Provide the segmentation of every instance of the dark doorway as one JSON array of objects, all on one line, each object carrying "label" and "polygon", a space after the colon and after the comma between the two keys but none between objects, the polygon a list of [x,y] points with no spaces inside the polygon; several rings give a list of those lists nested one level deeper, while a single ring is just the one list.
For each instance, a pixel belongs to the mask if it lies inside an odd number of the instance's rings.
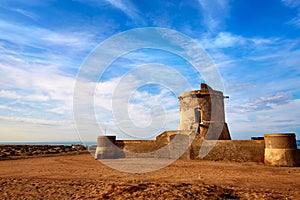
[{"label": "dark doorway", "polygon": [[202,122],[201,109],[199,108],[195,108],[194,113],[195,117],[195,121],[197,124],[198,125],[197,132],[200,133],[200,125]]}]

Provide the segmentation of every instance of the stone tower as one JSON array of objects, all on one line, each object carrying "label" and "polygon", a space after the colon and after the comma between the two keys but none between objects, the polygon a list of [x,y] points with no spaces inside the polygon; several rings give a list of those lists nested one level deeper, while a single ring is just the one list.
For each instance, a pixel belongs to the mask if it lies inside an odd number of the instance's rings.
[{"label": "stone tower", "polygon": [[219,91],[214,90],[205,84],[201,84],[201,89],[182,93],[178,98],[180,106],[180,123],[178,128],[179,130],[187,133],[191,133],[191,131],[196,131],[202,139],[219,140],[229,140],[231,139],[228,127],[225,122],[224,99],[223,93]]}]

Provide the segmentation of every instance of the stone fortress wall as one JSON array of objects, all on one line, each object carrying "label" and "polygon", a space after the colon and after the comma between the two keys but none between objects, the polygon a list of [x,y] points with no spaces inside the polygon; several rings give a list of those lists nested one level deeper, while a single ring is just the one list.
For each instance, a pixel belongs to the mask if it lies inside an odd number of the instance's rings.
[{"label": "stone fortress wall", "polygon": [[[196,135],[189,148],[183,154],[179,159],[188,160],[210,160],[217,161],[221,160],[230,161],[246,162],[250,161],[257,162],[264,162],[264,148],[265,150],[264,140],[211,140],[206,144],[202,144],[204,140],[200,137]],[[129,158],[136,157],[145,157],[146,152],[147,157],[156,158],[173,158],[172,154],[176,156],[176,155],[182,153],[182,150],[178,150],[177,154],[176,149],[170,147],[169,145],[172,140],[174,136],[180,134],[180,131],[166,131],[156,137],[156,140],[116,140],[113,144],[123,151],[120,151],[115,148],[110,148],[109,152],[114,152],[113,154],[109,154],[103,155],[103,158],[120,158],[125,157]],[[198,157],[199,152],[201,147],[205,148],[205,145],[210,145],[210,143],[215,143],[211,151],[203,158]],[[188,139],[185,133],[180,135]],[[160,153],[154,153],[158,150],[162,150]],[[100,158],[98,153],[96,153],[96,158]],[[177,145],[181,146],[180,141]]]},{"label": "stone fortress wall", "polygon": [[[141,157],[154,158],[178,158],[188,160],[221,160],[246,162],[250,161],[259,162],[264,162],[265,154],[265,140],[231,140],[229,129],[225,120],[224,101],[224,97],[222,92],[214,90],[205,84],[201,84],[201,89],[183,93],[178,97],[180,106],[180,123],[177,130],[171,131],[166,131],[157,136],[155,140],[116,140],[116,136],[99,136],[97,148],[95,150],[95,158],[100,159]],[[292,166],[300,165],[300,152],[296,149],[281,151],[284,155],[287,152],[293,152],[294,157],[299,160],[290,162]],[[200,148],[204,149],[207,148],[211,149],[207,155],[203,157],[199,157]],[[213,149],[209,147],[213,145]]]}]

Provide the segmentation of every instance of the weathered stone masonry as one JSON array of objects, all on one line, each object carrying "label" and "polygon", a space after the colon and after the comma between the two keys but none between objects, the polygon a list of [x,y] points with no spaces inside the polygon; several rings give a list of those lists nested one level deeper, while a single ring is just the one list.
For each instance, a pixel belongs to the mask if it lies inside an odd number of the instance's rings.
[{"label": "weathered stone masonry", "polygon": [[[195,148],[189,147],[182,157],[185,159],[196,159],[195,152],[191,153],[198,146],[191,140],[197,137],[197,141],[205,139],[208,140],[230,140],[231,138],[227,125],[225,122],[224,97],[222,92],[214,90],[205,84],[201,84],[201,89],[183,93],[178,97],[180,106],[180,123],[177,131],[166,131],[156,137],[156,140],[116,140],[116,136],[98,136],[98,143],[95,155],[96,158],[109,158],[130,157],[145,156],[145,154],[149,157],[159,157],[170,158],[177,155],[182,152],[181,146],[189,144],[195,146]],[[175,138],[179,138],[175,145],[170,145],[171,141]]]},{"label": "weathered stone masonry", "polygon": [[[218,140],[229,140],[231,139],[228,127],[225,122],[224,99],[223,93],[219,91],[214,90],[205,84],[201,84],[201,90],[197,90],[186,92],[182,94],[178,97],[180,106],[180,123],[178,129],[185,132],[189,133],[191,131],[197,132],[202,139]],[[208,132],[209,128],[211,131]]]},{"label": "weathered stone masonry", "polygon": [[[290,146],[292,142],[286,142],[285,137],[278,137],[273,145],[277,147],[270,150],[270,140],[231,140],[229,129],[225,120],[224,97],[222,92],[214,90],[205,84],[201,84],[200,90],[196,90],[182,93],[178,98],[180,106],[180,123],[177,130],[173,131],[166,131],[156,137],[156,140],[116,140],[116,136],[99,136],[97,148],[95,150],[95,158],[99,159],[108,158],[128,158],[132,157],[163,158],[178,158],[187,160],[192,159],[216,160],[265,162],[265,163],[278,166],[296,166],[300,165],[300,150],[295,148],[295,138],[294,136],[292,148]],[[204,158],[198,156],[200,148],[210,148],[210,146],[214,146]],[[287,134],[279,134],[279,136],[284,136]],[[292,138],[292,135],[288,135],[288,138]],[[183,146],[189,147],[183,149]]]}]

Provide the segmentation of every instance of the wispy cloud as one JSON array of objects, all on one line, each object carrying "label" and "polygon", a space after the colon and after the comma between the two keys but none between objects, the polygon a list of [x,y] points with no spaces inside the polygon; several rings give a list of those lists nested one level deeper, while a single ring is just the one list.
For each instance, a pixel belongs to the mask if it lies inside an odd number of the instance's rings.
[{"label": "wispy cloud", "polygon": [[236,133],[232,135],[234,139],[242,139],[249,138],[252,136],[262,136],[266,133],[283,132],[293,132],[298,133],[300,128],[298,121],[300,116],[298,110],[294,108],[299,108],[300,104],[299,98],[295,100],[291,100],[283,104],[279,104],[272,109],[264,110],[255,110],[250,113],[246,114],[242,112],[240,113],[227,113],[227,119],[230,129]]},{"label": "wispy cloud", "polygon": [[209,1],[211,0],[198,0],[199,3],[201,8],[201,12],[203,16],[203,22],[209,31],[214,32],[223,28],[224,28],[225,24],[224,22],[227,17],[228,17],[230,8],[229,0]]},{"label": "wispy cloud", "polygon": [[228,105],[228,109],[227,109],[229,113],[244,113],[258,111],[269,110],[274,109],[279,105],[288,104],[291,99],[291,98],[288,94],[284,93],[280,93],[270,96],[259,97],[255,99],[250,99],[242,104],[238,105]]},{"label": "wispy cloud", "polygon": [[295,25],[296,27],[300,28],[300,8],[299,11],[298,15],[289,21],[289,24]]},{"label": "wispy cloud", "polygon": [[20,98],[22,96],[18,95],[15,91],[4,90],[1,90],[0,93],[0,98],[16,99]]},{"label": "wispy cloud", "polygon": [[23,9],[17,8],[13,9],[12,10],[25,16],[31,19],[35,20],[39,19],[39,16],[33,13]]},{"label": "wispy cloud", "polygon": [[[95,96],[95,106],[97,118],[103,129],[104,126],[109,132],[114,132],[120,138],[127,138],[121,128],[116,125],[119,124],[126,129],[125,133],[129,134],[127,137],[147,138],[151,136],[155,137],[155,135],[159,134],[157,127],[148,127],[152,122],[158,118],[165,121],[164,125],[162,127],[158,127],[160,131],[172,129],[178,125],[178,118],[179,114],[177,97],[165,89],[158,90],[157,89],[155,95],[147,91],[137,90],[132,86],[135,81],[137,85],[141,80],[135,79],[139,77],[132,77],[124,82],[120,83],[121,78],[116,78],[104,81],[99,83],[97,89]],[[152,110],[154,107],[159,105],[165,112]],[[115,105],[127,108],[125,113],[119,110]],[[138,128],[146,128],[146,130],[141,132],[136,133]],[[110,112],[114,111],[115,116]],[[119,95],[114,96],[115,92]],[[126,98],[130,96],[130,100]],[[119,84],[122,84],[121,89]],[[129,125],[132,123],[133,126]]]},{"label": "wispy cloud", "polygon": [[126,15],[132,19],[138,19],[139,17],[137,10],[134,5],[133,5],[131,1],[127,0],[126,1],[118,0],[104,0],[106,1],[116,8],[119,9],[126,14]]},{"label": "wispy cloud", "polygon": [[[253,132],[276,130],[281,131],[297,129],[297,123],[300,93],[299,82],[300,69],[299,64],[300,52],[299,39],[295,39],[299,30],[281,23],[284,18],[293,26],[300,27],[299,13],[300,1],[286,0],[277,3],[274,7],[287,11],[281,16],[266,17],[266,23],[276,24],[282,28],[279,33],[261,29],[257,23],[253,23],[247,31],[235,23],[240,20],[232,20],[230,11],[248,5],[228,0],[212,1],[207,0],[166,2],[162,3],[121,0],[80,0],[63,2],[55,2],[55,6],[48,1],[18,1],[18,5],[7,1],[1,4],[0,35],[0,114],[1,132],[10,134],[0,134],[0,140],[6,138],[14,139],[35,137],[40,140],[58,137],[58,139],[75,132],[71,127],[64,129],[60,121],[70,125],[69,121],[72,117],[74,85],[78,68],[90,51],[100,42],[117,32],[147,25],[151,25],[172,28],[194,37],[208,52],[217,65],[225,86],[225,94],[230,96],[230,100],[226,100],[228,120],[233,136],[247,133],[248,137]],[[207,73],[200,74],[185,60],[161,51],[143,50],[129,53],[114,61],[104,74],[98,85],[100,91],[95,96],[95,111],[101,129],[111,127],[111,133],[126,137],[115,124],[112,112],[112,101],[115,97],[113,94],[122,77],[133,69],[147,63],[159,63],[173,68],[191,83],[192,89],[198,89],[199,83],[203,80]],[[163,121],[163,113],[154,109],[156,105],[161,105],[167,117],[164,129],[176,129],[178,121],[178,104],[176,95],[170,94],[166,88],[147,91],[140,88],[132,88],[132,84],[141,80],[144,76],[136,76],[118,92],[123,95],[131,94],[130,98],[122,102],[126,107],[132,121],[137,127],[147,127],[151,122],[153,116]],[[153,77],[165,78],[179,84],[170,74],[157,71],[152,72]],[[112,48],[107,48],[102,51],[109,54],[129,45],[120,45],[117,41]],[[128,118],[120,122],[128,128]],[[251,15],[251,20],[256,21],[259,15]],[[193,46],[186,46],[186,52],[190,53]],[[140,136],[146,136],[153,130],[149,129]],[[96,136],[89,136],[89,140],[95,140]],[[233,15],[243,15],[242,10]],[[178,38],[174,37],[173,41],[180,42]],[[289,31],[296,31],[285,34],[285,29]],[[293,34],[294,38],[285,38]],[[147,75],[151,74],[147,71],[143,71]],[[232,23],[236,27],[229,27]],[[76,9],[81,6],[85,9]]]},{"label": "wispy cloud", "polygon": [[213,49],[232,48],[237,48],[235,47],[242,48],[240,47],[256,49],[267,46],[267,45],[271,45],[278,41],[280,39],[278,38],[269,38],[255,37],[251,38],[245,37],[241,35],[237,35],[230,32],[220,32],[215,36],[204,34],[203,34],[201,40],[200,38],[199,43],[203,45],[203,48],[215,50]]},{"label": "wispy cloud", "polygon": [[13,117],[6,117],[0,116],[0,121],[5,121],[21,123],[29,124],[33,124],[45,126],[65,126],[69,125],[69,126],[73,124],[74,123],[70,120],[47,120],[32,118]]},{"label": "wispy cloud", "polygon": [[297,16],[296,16],[289,21],[288,20],[288,24],[296,26],[298,28],[300,28],[300,1],[298,0],[282,0],[282,3],[286,6],[293,9],[297,9],[298,11],[298,12]]},{"label": "wispy cloud", "polygon": [[[135,21],[135,24],[144,24],[145,22],[139,11],[135,5],[131,0],[103,0],[112,7],[118,10],[119,10],[126,15],[130,19]],[[89,0],[85,1],[81,0],[76,0],[79,1],[82,3],[86,3],[103,8],[103,7],[107,6],[103,2],[96,0]]]},{"label": "wispy cloud", "polygon": [[298,0],[282,0],[282,3],[287,6],[290,7],[296,7],[300,6],[300,1]]},{"label": "wispy cloud", "polygon": [[239,139],[274,131],[287,131],[291,132],[300,130],[296,120],[299,116],[293,111],[289,114],[281,115],[284,109],[290,110],[299,106],[298,99],[299,87],[296,86],[299,81],[299,41],[276,37],[247,37],[229,32],[220,32],[214,37],[211,35],[204,35],[199,42],[207,49],[219,68],[221,74],[225,84],[225,93],[230,96],[230,99],[225,101],[228,122],[232,135],[235,139]]},{"label": "wispy cloud", "polygon": [[74,129],[74,124],[72,120],[48,120],[30,117],[31,118],[23,117],[9,117],[1,116],[0,118],[1,132],[0,139],[2,142],[7,141],[16,141],[14,142],[23,141],[21,142],[32,141],[76,141],[80,142],[80,141]]},{"label": "wispy cloud", "polygon": [[[0,75],[6,77],[0,81],[1,85],[0,89],[1,89],[0,95],[2,100],[9,99],[13,99],[18,100],[18,105],[9,105],[9,107],[21,107],[21,108],[25,105],[30,108],[37,107],[31,111],[40,112],[57,111],[52,107],[64,107],[65,114],[70,116],[72,107],[72,99],[74,83],[75,78],[66,75],[61,71],[57,69],[49,68],[45,68],[45,66],[25,64],[22,62],[14,62],[14,65],[6,64],[0,64],[1,73]],[[38,105],[43,104],[42,108]],[[56,113],[62,114],[60,111]],[[48,117],[46,114],[44,117]],[[20,106],[21,103],[23,106]]]},{"label": "wispy cloud", "polygon": [[[5,2],[5,3],[1,5],[0,4],[0,8],[1,8],[7,11],[13,12],[18,15],[21,15],[32,20],[36,20],[35,21],[39,19],[40,18],[39,15],[26,9],[19,7],[15,7],[17,6],[12,7],[7,5],[4,5],[8,2]],[[25,2],[20,2],[21,4]]]},{"label": "wispy cloud", "polygon": [[16,108],[3,105],[0,105],[0,110],[3,109],[1,110],[6,110],[16,112],[20,112],[23,110]]},{"label": "wispy cloud", "polygon": [[66,30],[54,31],[38,27],[31,26],[27,26],[8,21],[0,20],[0,29],[4,31],[0,31],[0,50],[1,56],[0,60],[2,64],[10,65],[12,69],[23,66],[23,68],[28,67],[27,69],[31,69],[34,65],[43,66],[41,69],[43,69],[47,66],[52,66],[52,68],[64,68],[64,70],[78,67],[84,58],[88,53],[96,44],[97,38],[93,33],[81,31],[70,31]]},{"label": "wispy cloud", "polygon": [[65,46],[65,51],[69,48],[77,48],[77,50],[82,50],[82,47],[86,49],[96,44],[93,42],[94,34],[89,32],[79,31],[78,32],[74,31],[63,30],[55,31],[39,27],[31,26],[27,26],[13,22],[8,21],[0,20],[0,29],[4,30],[0,32],[1,40],[8,41],[13,44],[20,46],[24,46],[33,47],[37,49],[45,49],[52,50],[55,46],[52,45],[58,45]]}]

